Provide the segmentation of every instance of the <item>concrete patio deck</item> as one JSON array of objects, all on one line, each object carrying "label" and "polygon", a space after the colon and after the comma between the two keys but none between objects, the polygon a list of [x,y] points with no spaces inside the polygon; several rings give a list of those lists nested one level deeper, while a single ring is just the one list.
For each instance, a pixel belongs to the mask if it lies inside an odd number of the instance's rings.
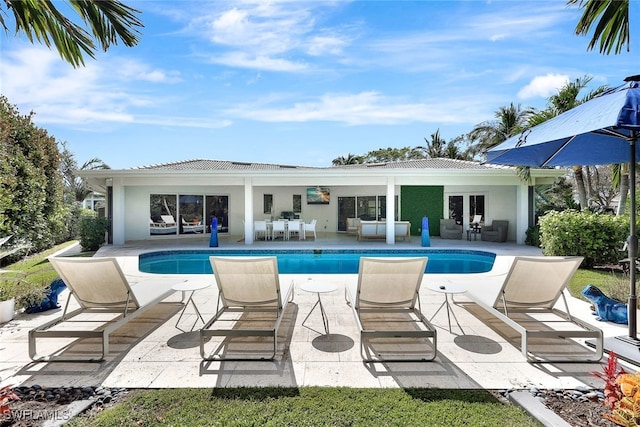
[{"label": "concrete patio deck", "polygon": [[[601,370],[601,363],[528,364],[519,349],[519,335],[461,295],[455,297],[457,303],[453,308],[464,333],[455,324],[449,333],[446,310],[441,310],[432,321],[438,332],[438,355],[433,362],[363,364],[360,354],[359,336],[351,309],[344,301],[344,284],[357,280],[357,275],[283,275],[280,280],[295,282],[295,299],[288,305],[279,335],[279,353],[275,361],[235,362],[202,362],[199,351],[198,323],[194,332],[187,331],[197,319],[192,306],[188,306],[179,326],[188,332],[175,328],[182,307],[179,292],[112,334],[109,357],[102,363],[30,362],[27,349],[27,335],[29,330],[59,315],[62,309],[32,315],[20,313],[14,320],[0,326],[0,385],[91,386],[142,388],[265,386],[419,387],[505,389],[603,387],[602,381],[589,374]],[[429,319],[443,302],[444,295],[427,289],[429,283],[459,283],[472,287],[477,279],[501,281],[515,255],[540,255],[540,249],[527,246],[470,241],[442,240],[433,237],[430,248],[470,249],[485,250],[498,254],[492,272],[475,275],[426,274],[420,293],[423,311]],[[390,246],[380,241],[357,242],[353,236],[318,233],[318,241],[258,242],[247,247],[234,236],[220,236],[220,248],[371,248],[414,249],[420,247],[420,238]],[[129,280],[135,282],[150,276],[137,269],[138,253],[169,248],[208,249],[208,236],[193,239],[163,239],[101,248],[96,256],[117,256]],[[316,300],[316,295],[299,290],[300,283],[311,278],[337,284],[337,291],[321,295],[328,316],[331,333],[327,336],[301,325]],[[626,326],[596,321],[585,302],[569,297],[572,314],[603,329],[605,336],[626,335]],[[217,292],[215,285],[195,293],[194,301],[207,321],[215,312]],[[84,351],[94,343],[55,339],[41,346],[46,350],[71,344],[69,351]],[[319,311],[315,311],[305,323],[317,331],[323,331]],[[169,276],[213,283],[213,276]],[[583,343],[567,342],[578,351],[584,351]],[[63,305],[68,294],[66,290],[60,297]]]}]

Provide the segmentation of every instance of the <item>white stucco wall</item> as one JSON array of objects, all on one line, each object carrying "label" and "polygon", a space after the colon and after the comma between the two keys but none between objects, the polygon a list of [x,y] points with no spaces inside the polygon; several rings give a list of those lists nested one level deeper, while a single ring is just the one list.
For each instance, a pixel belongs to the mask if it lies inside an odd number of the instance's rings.
[{"label": "white stucco wall", "polygon": [[[244,186],[236,185],[203,185],[199,182],[198,185],[168,186],[158,186],[138,185],[124,187],[124,241],[159,239],[163,237],[149,235],[149,203],[151,194],[170,194],[227,195],[229,199],[229,235],[239,236],[243,234],[243,221],[245,217],[245,207]],[[266,219],[272,216],[263,212],[263,194],[273,194],[273,216],[278,218],[281,212],[293,210],[293,194],[302,195],[302,211],[299,217],[306,222],[317,219],[317,231],[336,232],[338,215],[338,197],[377,196],[386,195],[387,188],[383,185],[361,185],[339,186],[320,185],[330,189],[330,205],[308,205],[306,198],[307,185],[295,186],[262,186],[253,184],[253,219]],[[449,195],[485,195],[485,224],[497,219],[509,220],[509,230],[508,241],[521,241],[525,238],[518,239],[519,234],[526,228],[526,224],[518,224],[518,187],[511,185],[498,186],[494,185],[444,185],[444,205],[446,211]],[[399,197],[401,185],[395,185],[395,192]],[[447,216],[448,212],[443,212],[443,217]]]}]

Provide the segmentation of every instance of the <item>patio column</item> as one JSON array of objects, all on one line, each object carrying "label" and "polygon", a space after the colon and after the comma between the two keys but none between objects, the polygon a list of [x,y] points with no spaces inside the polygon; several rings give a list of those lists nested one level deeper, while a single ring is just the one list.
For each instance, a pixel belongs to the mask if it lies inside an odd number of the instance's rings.
[{"label": "patio column", "polygon": [[113,233],[113,245],[121,245],[125,243],[125,194],[121,178],[114,178],[112,181],[112,195],[113,199],[111,203],[113,207],[112,227]]},{"label": "patio column", "polygon": [[516,234],[516,244],[524,244],[526,233],[529,223],[529,188],[528,184],[518,185],[516,192],[516,222],[515,226]]},{"label": "patio column", "polygon": [[386,203],[386,243],[390,245],[395,245],[395,177],[391,176],[387,178]]},{"label": "patio column", "polygon": [[245,212],[244,213],[244,227],[245,245],[252,245],[254,236],[253,229],[253,212],[254,210],[253,205],[253,192],[252,177],[245,177],[244,180]]}]

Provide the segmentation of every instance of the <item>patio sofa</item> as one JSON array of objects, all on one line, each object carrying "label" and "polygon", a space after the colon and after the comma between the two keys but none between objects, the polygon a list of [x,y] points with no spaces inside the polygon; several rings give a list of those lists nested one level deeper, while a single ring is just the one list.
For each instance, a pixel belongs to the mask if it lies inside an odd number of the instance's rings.
[{"label": "patio sofa", "polygon": [[[360,222],[357,228],[357,241],[367,238],[386,238],[386,221],[360,221]],[[404,240],[410,240],[410,235],[411,223],[408,221],[395,221],[394,226],[394,234],[396,238],[401,238]]]}]

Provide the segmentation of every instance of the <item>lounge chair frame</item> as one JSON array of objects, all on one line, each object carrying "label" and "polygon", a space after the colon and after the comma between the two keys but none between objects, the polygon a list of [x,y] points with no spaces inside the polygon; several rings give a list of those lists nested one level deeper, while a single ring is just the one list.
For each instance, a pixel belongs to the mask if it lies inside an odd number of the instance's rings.
[{"label": "lounge chair frame", "polygon": [[[293,298],[294,287],[292,282],[287,286],[281,287],[279,277],[276,257],[212,257],[210,259],[219,292],[216,313],[203,327],[200,331],[200,355],[204,361],[237,360],[273,360],[277,353],[277,334],[287,305]],[[208,354],[205,349],[206,340],[213,336],[230,338],[237,337],[272,337],[273,345],[271,354],[252,357],[237,357],[220,354],[224,346],[224,342],[217,347],[213,352]],[[230,313],[266,313],[275,316],[272,324],[265,328],[233,328],[238,320],[235,315],[228,319],[223,316]],[[217,326],[226,323],[231,326],[225,328]]]},{"label": "lounge chair frame", "polygon": [[[76,361],[98,362],[104,360],[109,352],[109,335],[123,325],[137,317],[175,292],[171,287],[180,280],[172,279],[154,279],[130,285],[116,259],[111,257],[97,258],[74,258],[52,257],[48,260],[56,270],[69,289],[70,293],[61,316],[29,331],[29,357],[35,362],[66,361]],[[36,341],[40,338],[101,338],[101,353],[87,357],[79,356],[66,356],[58,354],[38,355]],[[65,324],[72,324],[76,322],[96,326],[92,328],[53,330],[54,327]],[[94,320],[79,318],[82,315],[115,314],[109,321],[101,317]],[[81,307],[68,312],[72,295]],[[94,293],[97,288],[111,288],[109,292]]]},{"label": "lounge chair frame", "polygon": [[[360,334],[360,352],[364,363],[389,362],[417,362],[432,361],[437,356],[437,334],[436,330],[427,318],[422,314],[419,292],[427,261],[427,257],[413,258],[377,258],[361,257],[360,261],[357,287],[349,286],[345,287],[345,301],[351,306]],[[414,358],[404,357],[383,357],[375,354],[369,340],[376,338],[420,338],[430,340],[429,350],[423,356]],[[411,330],[390,328],[378,329],[366,329],[360,317],[370,313],[379,315],[390,314],[398,314],[410,316],[417,323],[421,323],[424,329]],[[376,290],[384,287],[398,290],[397,295],[386,294],[379,297],[375,296]],[[369,291],[367,287],[374,288]]]},{"label": "lounge chair frame", "polygon": [[[521,334],[521,352],[528,362],[533,363],[551,362],[555,363],[564,362],[595,362],[600,361],[603,355],[603,334],[600,329],[571,315],[564,291],[569,281],[582,262],[583,257],[515,257],[512,265],[493,304],[488,304],[486,300],[468,291],[467,296],[473,301],[494,316]],[[566,339],[573,338],[593,339],[595,343],[595,352],[592,356],[582,357],[559,357],[536,355],[529,351],[529,340],[532,338]],[[520,286],[533,285],[541,281],[555,279],[555,288],[547,298],[529,302],[514,300],[508,296],[508,286]],[[540,314],[551,314],[556,316],[556,320],[544,320],[539,323],[551,325],[555,322],[562,323],[570,322],[582,328],[581,330],[573,329],[535,329],[527,328],[512,317],[516,313],[532,316]],[[565,312],[554,307],[561,297],[563,301]],[[527,264],[531,264],[531,269],[524,273],[518,269],[527,268]],[[528,275],[527,272],[536,272]]]}]

